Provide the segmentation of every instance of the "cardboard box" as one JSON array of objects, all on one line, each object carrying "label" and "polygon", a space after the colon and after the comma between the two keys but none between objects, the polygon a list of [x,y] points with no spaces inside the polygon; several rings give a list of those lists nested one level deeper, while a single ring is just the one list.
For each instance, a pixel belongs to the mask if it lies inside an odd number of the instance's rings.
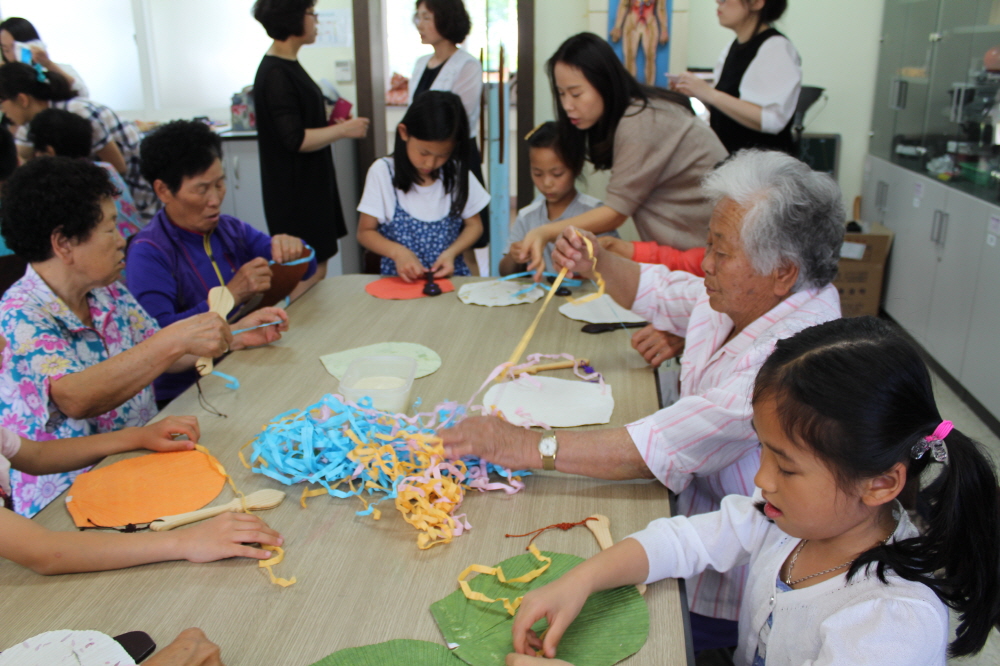
[{"label": "cardboard box", "polygon": [[867,315],[877,316],[881,300],[886,261],[892,244],[893,232],[879,223],[871,223],[867,233],[846,233],[844,245],[842,249],[838,275],[834,282],[840,295],[842,315],[846,318]]}]

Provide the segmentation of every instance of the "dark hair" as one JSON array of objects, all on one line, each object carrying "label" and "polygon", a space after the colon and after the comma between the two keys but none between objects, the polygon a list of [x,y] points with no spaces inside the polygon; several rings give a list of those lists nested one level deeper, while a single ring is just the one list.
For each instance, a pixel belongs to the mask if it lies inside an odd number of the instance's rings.
[{"label": "dark hair", "polygon": [[0,65],[0,100],[6,100],[11,99],[22,93],[43,101],[61,101],[71,99],[77,96],[64,76],[52,71],[48,71],[41,74],[30,65],[18,62],[11,62]]},{"label": "dark hair", "polygon": [[120,194],[111,181],[106,170],[89,161],[62,157],[43,156],[31,160],[16,170],[3,185],[0,212],[0,230],[8,246],[16,255],[29,262],[39,262],[52,258],[51,236],[56,230],[75,242],[85,242],[102,219],[101,201],[105,198],[111,198]]},{"label": "dark hair", "polygon": [[848,571],[848,580],[872,564],[883,583],[888,569],[905,579],[926,584],[947,605],[961,614],[956,638],[948,650],[953,657],[980,651],[994,623],[1000,620],[1000,516],[996,473],[979,446],[955,428],[945,439],[947,459],[937,479],[920,490],[921,475],[934,461],[930,453],[914,459],[912,448],[933,433],[942,420],[935,403],[930,375],[916,348],[890,324],[872,317],[836,320],[803,330],[790,338],[779,341],[756,378],[752,402],[774,398],[782,427],[791,439],[812,449],[831,469],[841,487],[885,473],[899,462],[907,468],[907,482],[901,498],[917,496],[928,505],[927,529],[919,536],[872,548],[858,557]]},{"label": "dark hair", "polygon": [[[643,110],[652,98],[667,100],[677,104],[693,114],[689,98],[676,92],[642,85],[624,67],[609,44],[594,33],[584,32],[573,36],[564,41],[546,64],[551,85],[562,149],[561,153],[569,163],[582,162],[585,156],[599,169],[610,169],[613,161],[614,136],[619,122],[631,104],[641,101]],[[589,83],[598,91],[604,101],[604,113],[598,122],[581,136],[580,130],[573,126],[559,100],[554,71],[557,62],[580,70]]]},{"label": "dark hair", "polygon": [[71,112],[62,109],[50,108],[37,113],[28,127],[28,139],[36,151],[41,152],[50,147],[54,150],[56,155],[73,158],[89,158],[92,152],[92,126],[88,120]]},{"label": "dark hair", "polygon": [[[781,18],[787,8],[787,0],[765,0],[765,4],[759,12],[755,32],[764,24],[770,25]],[[752,0],[743,0],[745,5],[749,5]]]},{"label": "dark hair", "polygon": [[13,135],[8,131],[0,130],[0,183],[7,180],[18,166],[18,156]]},{"label": "dark hair", "polygon": [[[0,31],[6,30],[17,42],[28,42],[40,39],[40,35],[31,22],[26,19],[18,17],[11,17],[0,22]],[[3,62],[8,62],[5,57],[3,57]]]},{"label": "dark hair", "polygon": [[462,0],[417,0],[414,5],[418,10],[420,5],[424,4],[433,15],[436,30],[445,39],[455,44],[462,44],[466,39],[471,29],[471,20]]},{"label": "dark hair", "polygon": [[552,121],[547,121],[539,125],[526,136],[525,140],[529,148],[548,148],[554,151],[559,158],[574,175],[574,177],[579,177],[583,169],[583,158],[582,153],[576,156],[577,160],[574,164],[563,154],[562,146],[559,139],[558,125]]},{"label": "dark hair", "polygon": [[[461,215],[468,200],[469,165],[466,157],[469,153],[469,132],[468,119],[460,98],[452,92],[429,90],[416,97],[401,120],[409,136],[424,141],[454,141],[454,148],[449,159],[432,178],[442,178],[445,191],[452,195],[451,214]],[[395,165],[393,181],[394,186],[404,192],[408,192],[412,186],[420,180],[418,172],[409,159],[405,143],[397,127],[393,156]]]},{"label": "dark hair", "polygon": [[140,171],[144,179],[151,184],[158,180],[162,180],[172,193],[177,193],[184,179],[202,174],[211,167],[216,160],[222,157],[222,139],[204,123],[198,121],[174,120],[160,127],[145,137],[140,146]]},{"label": "dark hair", "polygon": [[315,6],[316,0],[256,0],[252,9],[253,16],[265,29],[268,36],[282,42],[292,36],[302,36],[306,11]]}]

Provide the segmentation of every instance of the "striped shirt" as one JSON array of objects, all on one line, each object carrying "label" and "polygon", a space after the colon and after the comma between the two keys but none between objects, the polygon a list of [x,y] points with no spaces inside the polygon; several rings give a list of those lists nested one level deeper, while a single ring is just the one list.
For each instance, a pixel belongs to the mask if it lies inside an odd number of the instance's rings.
[{"label": "striped shirt", "polygon": [[[802,329],[841,317],[838,290],[830,284],[820,289],[806,289],[791,295],[726,343],[734,325],[730,317],[711,309],[702,278],[662,266],[644,264],[632,311],[650,321],[656,329],[686,337],[687,344],[681,360],[681,398],[670,406],[626,427],[650,471],[678,496],[677,508],[681,514],[689,516],[718,510],[723,497],[730,494],[752,495],[759,462],[758,441],[752,427],[751,393],[756,374],[778,340],[792,336]],[[690,611],[712,617],[736,621],[746,580],[745,566],[724,573],[708,571],[687,580]]]}]

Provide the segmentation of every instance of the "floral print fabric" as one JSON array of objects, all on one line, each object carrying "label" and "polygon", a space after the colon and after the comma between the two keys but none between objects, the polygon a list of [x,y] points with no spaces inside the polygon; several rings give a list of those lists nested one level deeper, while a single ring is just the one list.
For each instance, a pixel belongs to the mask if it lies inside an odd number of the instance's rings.
[{"label": "floral print fabric", "polygon": [[[7,340],[0,372],[0,425],[28,439],[41,441],[83,436],[143,425],[157,413],[152,387],[147,387],[120,406],[92,419],[73,419],[62,413],[50,398],[50,383],[64,376],[85,370],[131,348],[154,334],[159,327],[124,287],[117,283],[93,290],[87,295],[93,326],[88,328],[51,289],[29,264],[25,275],[12,286],[0,300],[0,332]],[[80,471],[36,477],[12,470],[11,485],[15,510],[22,515],[32,517],[68,487]]]}]

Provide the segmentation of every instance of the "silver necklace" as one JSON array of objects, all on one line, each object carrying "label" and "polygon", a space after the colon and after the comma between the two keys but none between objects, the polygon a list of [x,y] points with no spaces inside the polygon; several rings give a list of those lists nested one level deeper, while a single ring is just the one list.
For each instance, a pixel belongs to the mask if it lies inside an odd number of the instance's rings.
[{"label": "silver necklace", "polygon": [[[847,567],[853,563],[854,558],[838,566],[827,569],[793,581],[791,578],[794,567],[798,557],[808,540],[802,540],[794,552],[784,581],[787,586],[792,587],[807,580],[833,572]],[[898,527],[898,520],[896,526],[885,539],[881,541],[880,545],[885,546],[893,535]]]}]

